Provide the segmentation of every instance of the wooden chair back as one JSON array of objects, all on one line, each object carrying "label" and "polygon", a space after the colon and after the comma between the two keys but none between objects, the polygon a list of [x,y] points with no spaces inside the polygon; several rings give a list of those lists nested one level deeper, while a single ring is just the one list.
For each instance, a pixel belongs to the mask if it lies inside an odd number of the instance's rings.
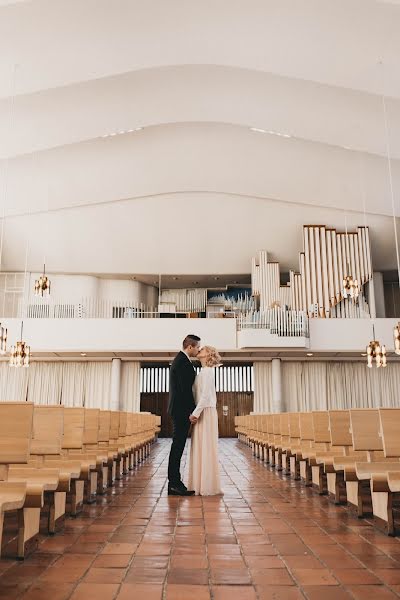
[{"label": "wooden chair back", "polygon": [[33,403],[21,402],[0,402],[0,464],[15,464],[26,463],[29,458],[33,425],[33,417],[34,407]]},{"label": "wooden chair back", "polygon": [[60,405],[35,405],[33,415],[33,432],[30,451],[31,455],[61,455],[64,427],[64,407]]},{"label": "wooden chair back", "polygon": [[70,407],[64,407],[64,430],[62,444],[63,450],[81,449],[83,445],[85,417],[85,408]]},{"label": "wooden chair back", "polygon": [[385,457],[400,457],[400,409],[392,408],[379,408],[380,426],[380,430],[384,453]]},{"label": "wooden chair back", "polygon": [[350,416],[350,410],[328,410],[329,418],[329,424],[331,443],[332,446],[348,447],[352,446],[352,440]]},{"label": "wooden chair back", "polygon": [[354,450],[371,451],[379,451],[383,449],[382,439],[380,436],[380,426],[379,409],[350,409],[350,417],[352,440]]}]

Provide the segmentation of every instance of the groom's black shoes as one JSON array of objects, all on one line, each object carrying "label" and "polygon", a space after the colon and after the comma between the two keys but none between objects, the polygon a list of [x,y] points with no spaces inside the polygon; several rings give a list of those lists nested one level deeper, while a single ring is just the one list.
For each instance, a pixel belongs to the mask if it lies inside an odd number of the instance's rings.
[{"label": "groom's black shoes", "polygon": [[195,492],[187,489],[183,484],[181,485],[175,485],[169,484],[168,487],[168,495],[177,496],[192,496],[196,493]]}]

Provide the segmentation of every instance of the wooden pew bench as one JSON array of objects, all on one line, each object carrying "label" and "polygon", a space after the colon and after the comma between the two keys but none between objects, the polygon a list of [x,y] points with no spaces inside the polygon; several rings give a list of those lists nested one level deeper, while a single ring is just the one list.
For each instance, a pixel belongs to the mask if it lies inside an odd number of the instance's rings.
[{"label": "wooden pew bench", "polygon": [[18,403],[0,402],[0,484],[4,494],[2,503],[0,536],[1,540],[0,552],[21,558],[25,556],[26,547],[28,542],[33,541],[39,532],[40,524],[40,512],[44,502],[44,484],[40,481],[34,481],[30,478],[19,481],[9,481],[10,469],[15,465],[25,465],[28,461],[32,435],[33,421],[33,404],[24,402]]}]

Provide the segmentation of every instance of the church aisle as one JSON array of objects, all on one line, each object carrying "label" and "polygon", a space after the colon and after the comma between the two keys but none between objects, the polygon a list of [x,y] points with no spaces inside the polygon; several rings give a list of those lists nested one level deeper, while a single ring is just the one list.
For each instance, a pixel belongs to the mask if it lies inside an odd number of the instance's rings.
[{"label": "church aisle", "polygon": [[161,440],[153,446],[150,459],[133,474],[97,501],[97,505],[85,506],[84,513],[75,519],[66,519],[63,533],[41,538],[39,547],[23,564],[6,559],[0,560],[0,598],[31,600],[135,600],[295,600],[305,598],[312,600],[370,599],[388,600],[400,596],[400,541],[380,533],[367,522],[349,514],[345,508],[332,506],[328,500],[275,473],[253,458],[249,450],[235,440],[222,440],[220,445],[223,497],[205,498],[168,498],[166,480],[169,440]]}]

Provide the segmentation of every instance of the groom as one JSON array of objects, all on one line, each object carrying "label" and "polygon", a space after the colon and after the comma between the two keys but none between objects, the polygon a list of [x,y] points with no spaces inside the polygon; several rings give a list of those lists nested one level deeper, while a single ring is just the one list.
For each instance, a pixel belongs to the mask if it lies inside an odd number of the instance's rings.
[{"label": "groom", "polygon": [[170,394],[168,412],[173,422],[173,439],[169,457],[168,472],[168,495],[189,496],[194,495],[195,491],[189,491],[181,480],[180,469],[180,464],[190,426],[198,420],[190,415],[195,408],[194,398],[192,389],[196,375],[191,359],[196,357],[200,350],[200,337],[190,334],[183,340],[183,347],[172,363],[170,371]]}]

